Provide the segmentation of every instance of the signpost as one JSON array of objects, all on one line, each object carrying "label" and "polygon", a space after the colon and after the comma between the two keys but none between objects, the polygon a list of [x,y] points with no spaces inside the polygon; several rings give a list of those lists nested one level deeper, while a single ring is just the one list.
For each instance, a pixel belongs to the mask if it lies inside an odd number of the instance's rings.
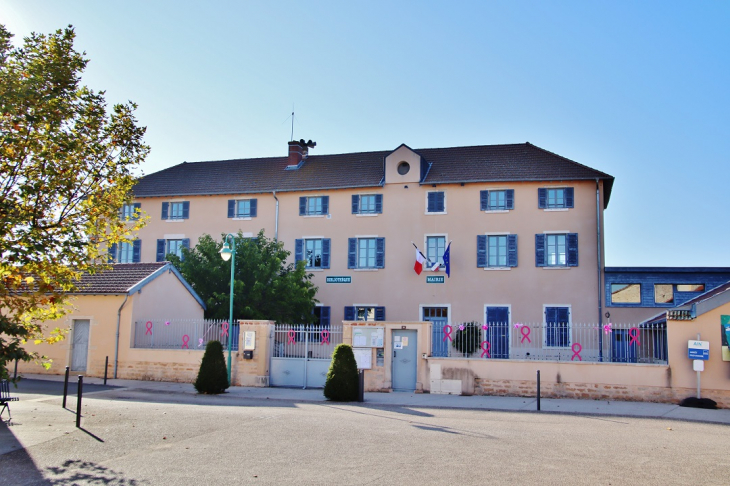
[{"label": "signpost", "polygon": [[700,335],[698,332],[696,340],[688,340],[688,358],[693,360],[693,369],[697,374],[697,398],[700,399],[700,374],[704,369],[704,361],[709,360],[709,341],[700,341]]}]

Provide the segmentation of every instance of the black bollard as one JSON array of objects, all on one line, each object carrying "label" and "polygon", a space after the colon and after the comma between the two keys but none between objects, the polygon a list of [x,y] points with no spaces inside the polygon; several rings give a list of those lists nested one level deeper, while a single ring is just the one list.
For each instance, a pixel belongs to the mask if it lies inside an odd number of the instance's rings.
[{"label": "black bollard", "polygon": [[108,363],[108,356],[106,356],[105,363],[104,382],[105,387],[107,384]]},{"label": "black bollard", "polygon": [[537,410],[539,411],[541,410],[540,397],[540,370],[537,370]]},{"label": "black bollard", "polygon": [[78,379],[78,392],[77,396],[76,427],[80,429],[81,413],[82,398],[83,380],[83,376],[79,374]]},{"label": "black bollard", "polygon": [[364,402],[364,370],[358,370],[358,402]]},{"label": "black bollard", "polygon": [[65,368],[65,375],[64,386],[63,395],[62,408],[66,408],[67,394],[68,389],[69,373],[69,368],[67,365]]}]

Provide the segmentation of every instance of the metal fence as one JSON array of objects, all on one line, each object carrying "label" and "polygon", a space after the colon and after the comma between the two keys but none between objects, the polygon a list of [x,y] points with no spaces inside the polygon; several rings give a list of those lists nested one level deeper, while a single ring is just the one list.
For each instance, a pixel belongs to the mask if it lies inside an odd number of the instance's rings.
[{"label": "metal fence", "polygon": [[276,324],[274,332],[273,358],[298,358],[321,359],[330,359],[335,347],[342,342],[342,326],[314,325],[306,325]]},{"label": "metal fence", "polygon": [[491,359],[507,359],[524,360],[667,364],[667,337],[665,324],[647,325],[607,323],[602,325],[564,322],[546,323],[489,323],[468,322],[448,325],[431,324],[432,357]]},{"label": "metal fence", "polygon": [[177,320],[145,320],[135,321],[132,339],[132,348],[161,349],[175,349],[204,350],[208,341],[215,340],[220,341],[226,351],[230,331],[231,351],[238,351],[240,326],[237,322],[230,326],[227,320]]}]

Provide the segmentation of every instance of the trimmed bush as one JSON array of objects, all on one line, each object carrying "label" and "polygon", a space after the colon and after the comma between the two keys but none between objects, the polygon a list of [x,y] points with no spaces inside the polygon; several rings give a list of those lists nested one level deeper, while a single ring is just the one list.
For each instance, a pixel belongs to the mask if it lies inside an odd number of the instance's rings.
[{"label": "trimmed bush", "polygon": [[358,373],[356,361],[351,346],[347,344],[340,344],[335,348],[332,360],[326,379],[324,391],[324,396],[330,400],[335,401],[356,401],[358,398]]},{"label": "trimmed bush", "polygon": [[464,324],[464,329],[458,329],[455,334],[452,344],[458,351],[466,355],[470,355],[476,352],[481,347],[482,337],[482,328],[480,324],[476,322],[472,322]]},{"label": "trimmed bush", "polygon": [[222,344],[216,340],[212,340],[207,343],[206,348],[201,364],[197,378],[194,384],[195,389],[202,394],[219,394],[224,392],[229,386],[227,370]]}]

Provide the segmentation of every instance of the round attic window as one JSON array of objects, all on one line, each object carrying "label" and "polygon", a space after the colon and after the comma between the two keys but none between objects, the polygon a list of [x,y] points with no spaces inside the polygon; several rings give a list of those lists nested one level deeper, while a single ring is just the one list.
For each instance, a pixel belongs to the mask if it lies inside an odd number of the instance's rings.
[{"label": "round attic window", "polygon": [[405,175],[409,172],[410,168],[410,166],[408,162],[403,161],[398,164],[397,170],[400,175]]}]

